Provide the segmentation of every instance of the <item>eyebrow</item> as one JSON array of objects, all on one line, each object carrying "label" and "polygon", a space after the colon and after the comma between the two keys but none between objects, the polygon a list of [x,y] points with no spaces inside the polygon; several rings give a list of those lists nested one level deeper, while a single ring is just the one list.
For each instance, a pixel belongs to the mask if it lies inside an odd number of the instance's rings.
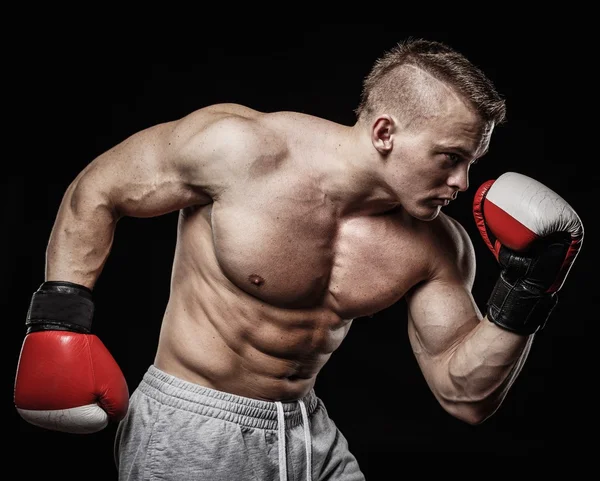
[{"label": "eyebrow", "polygon": [[[449,144],[438,144],[436,147],[440,149],[451,150],[458,152],[463,158],[470,159],[475,159],[475,156],[473,152],[463,147]],[[487,147],[476,159],[483,157],[488,151]]]}]

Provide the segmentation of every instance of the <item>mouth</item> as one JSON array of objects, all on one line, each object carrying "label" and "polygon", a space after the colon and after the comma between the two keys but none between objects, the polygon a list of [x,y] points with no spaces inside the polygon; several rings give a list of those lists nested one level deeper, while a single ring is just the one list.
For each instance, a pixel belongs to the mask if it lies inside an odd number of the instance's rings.
[{"label": "mouth", "polygon": [[431,202],[436,205],[447,206],[450,202],[453,199],[447,198],[433,198]]}]

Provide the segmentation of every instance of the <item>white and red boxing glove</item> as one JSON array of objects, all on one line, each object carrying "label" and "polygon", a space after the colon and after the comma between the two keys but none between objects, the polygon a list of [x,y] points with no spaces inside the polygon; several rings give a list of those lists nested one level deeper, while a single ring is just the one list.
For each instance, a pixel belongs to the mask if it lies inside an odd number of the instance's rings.
[{"label": "white and red boxing glove", "polygon": [[27,332],[22,346],[16,374],[14,397],[15,405],[21,417],[33,425],[52,430],[80,434],[97,432],[105,428],[110,421],[120,421],[128,410],[129,396],[127,383],[118,364],[98,337],[90,333],[94,309],[91,290],[83,286],[67,282],[50,281],[45,283],[33,294],[26,322]]},{"label": "white and red boxing glove", "polygon": [[524,335],[531,334],[543,328],[557,302],[557,293],[561,288],[579,252],[583,241],[584,231],[580,218],[571,206],[560,196],[542,183],[520,173],[506,172],[495,180],[490,180],[481,185],[475,195],[473,205],[474,218],[485,243],[494,255],[501,267],[501,273],[488,301],[486,314],[489,320],[503,328]]}]

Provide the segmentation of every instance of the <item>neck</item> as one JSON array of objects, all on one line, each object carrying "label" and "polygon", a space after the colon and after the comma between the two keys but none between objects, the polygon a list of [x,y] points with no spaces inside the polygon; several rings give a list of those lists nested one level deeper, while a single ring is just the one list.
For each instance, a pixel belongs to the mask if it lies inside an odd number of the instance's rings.
[{"label": "neck", "polygon": [[328,157],[329,161],[317,166],[313,170],[316,174],[318,183],[326,196],[337,205],[342,215],[353,215],[357,214],[374,215],[386,212],[398,207],[398,203],[382,179],[380,173],[382,160],[378,152],[373,148],[368,131],[365,131],[364,126],[358,124],[352,127],[346,127],[341,136],[337,137],[333,153]]}]

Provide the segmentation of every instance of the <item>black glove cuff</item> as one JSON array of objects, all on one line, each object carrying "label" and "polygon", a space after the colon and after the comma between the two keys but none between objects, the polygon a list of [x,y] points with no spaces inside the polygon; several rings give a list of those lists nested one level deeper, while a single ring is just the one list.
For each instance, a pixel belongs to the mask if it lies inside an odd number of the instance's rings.
[{"label": "black glove cuff", "polygon": [[33,295],[30,304],[26,321],[27,333],[44,330],[66,330],[84,333],[90,333],[94,311],[94,305],[92,297],[92,292],[89,288],[75,283],[59,281],[49,281],[43,283]]},{"label": "black glove cuff", "polygon": [[500,276],[493,290],[487,305],[487,318],[500,327],[515,333],[525,335],[532,334],[544,328],[549,317],[557,303],[558,299],[557,294],[545,294],[533,293],[518,285],[510,285]]}]

